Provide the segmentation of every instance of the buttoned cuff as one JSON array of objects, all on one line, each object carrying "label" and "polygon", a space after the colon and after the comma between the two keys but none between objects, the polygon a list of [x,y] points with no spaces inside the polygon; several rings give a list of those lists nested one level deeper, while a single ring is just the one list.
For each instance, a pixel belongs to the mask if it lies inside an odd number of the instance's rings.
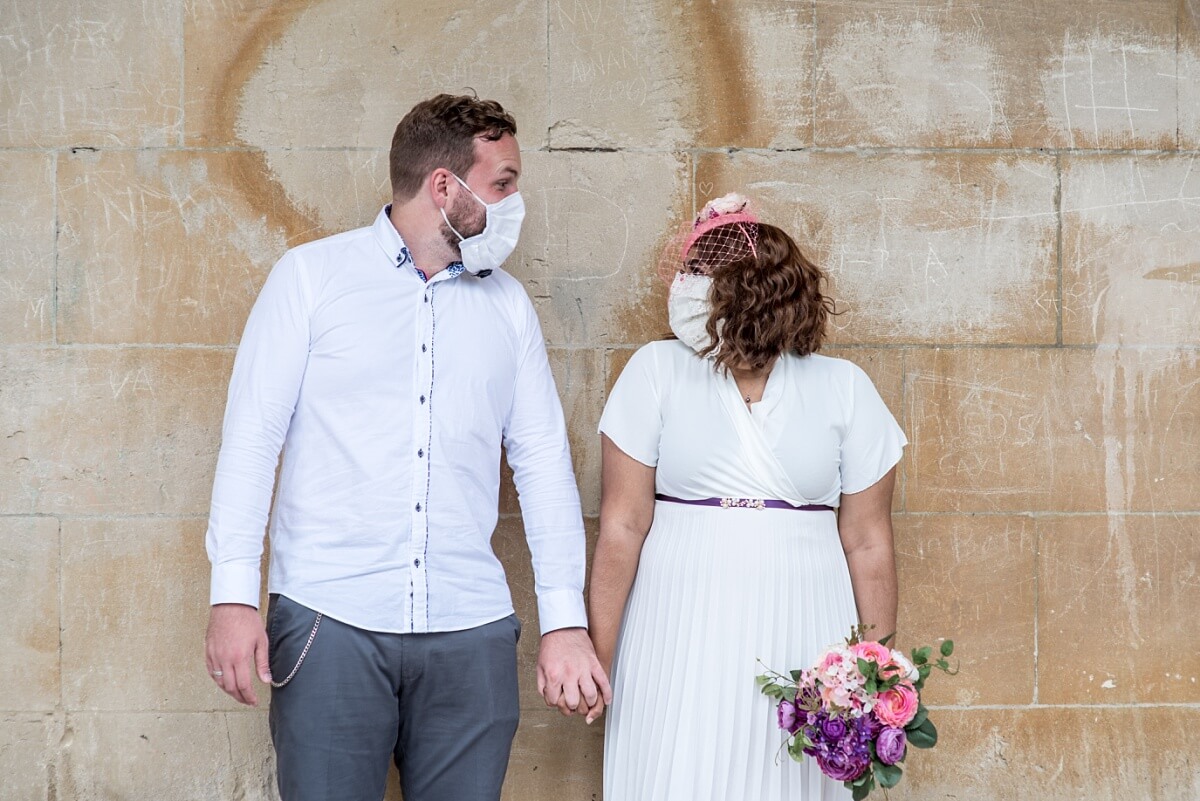
[{"label": "buttoned cuff", "polygon": [[540,631],[542,635],[559,629],[572,628],[587,628],[587,617],[582,592],[565,589],[553,591],[538,595],[538,608]]},{"label": "buttoned cuff", "polygon": [[233,563],[213,566],[210,589],[210,605],[230,603],[242,604],[258,608],[260,601],[261,573],[258,567]]}]

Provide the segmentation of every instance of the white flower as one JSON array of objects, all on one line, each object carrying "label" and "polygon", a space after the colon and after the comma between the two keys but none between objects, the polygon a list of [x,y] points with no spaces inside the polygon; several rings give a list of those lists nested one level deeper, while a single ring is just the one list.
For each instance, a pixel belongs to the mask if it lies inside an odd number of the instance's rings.
[{"label": "white flower", "polygon": [[748,199],[736,193],[729,193],[723,196],[713,199],[706,204],[698,216],[698,220],[706,220],[717,216],[741,212],[745,210],[749,203]]},{"label": "white flower", "polygon": [[900,651],[892,649],[891,653],[892,659],[903,668],[906,678],[911,681],[916,681],[919,677],[919,671]]}]

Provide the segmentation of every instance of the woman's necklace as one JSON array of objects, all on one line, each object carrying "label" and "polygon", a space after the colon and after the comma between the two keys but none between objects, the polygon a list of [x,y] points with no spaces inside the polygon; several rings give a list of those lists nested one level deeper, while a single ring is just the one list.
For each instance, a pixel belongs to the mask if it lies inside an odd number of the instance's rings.
[{"label": "woman's necklace", "polygon": [[758,371],[742,374],[742,381],[738,381],[737,372],[734,373],[735,383],[739,384],[739,393],[748,407],[752,406],[755,401],[753,399],[756,393],[761,398],[771,370],[774,365],[774,360],[763,369]]}]

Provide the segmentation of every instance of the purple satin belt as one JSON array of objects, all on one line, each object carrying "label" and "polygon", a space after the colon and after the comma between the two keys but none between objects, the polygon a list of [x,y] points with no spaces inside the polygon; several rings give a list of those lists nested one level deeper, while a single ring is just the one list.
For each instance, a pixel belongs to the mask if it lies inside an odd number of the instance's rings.
[{"label": "purple satin belt", "polygon": [[761,509],[766,508],[802,511],[836,511],[835,507],[814,504],[795,506],[783,501],[767,499],[731,498],[710,498],[690,500],[678,498],[661,494],[655,494],[655,500],[681,504],[727,508],[738,508]]}]

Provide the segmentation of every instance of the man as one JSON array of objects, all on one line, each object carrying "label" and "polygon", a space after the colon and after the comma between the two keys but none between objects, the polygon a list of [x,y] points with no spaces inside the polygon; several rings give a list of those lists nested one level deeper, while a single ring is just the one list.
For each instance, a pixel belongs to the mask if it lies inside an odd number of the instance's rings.
[{"label": "man", "polygon": [[[517,187],[522,164],[513,119],[498,103],[442,94],[415,106],[397,126],[389,156],[394,199],[370,226],[293,248],[274,267],[248,319],[233,370],[206,540],[212,567],[211,614],[205,649],[209,672],[222,689],[244,704],[258,703],[251,676],[274,684],[269,718],[284,801],[377,801],[383,796],[389,757],[398,764],[405,801],[498,800],[518,717],[516,646],[519,630],[502,567],[489,547],[497,516],[501,445],[515,474],[535,572],[541,630],[537,683],[548,705],[596,718],[612,695],[587,636],[583,599],[584,533],[563,418],[536,315],[520,283],[499,268],[515,245],[524,209]],[[281,447],[284,453],[271,523],[269,638],[257,610],[263,536]]]}]

